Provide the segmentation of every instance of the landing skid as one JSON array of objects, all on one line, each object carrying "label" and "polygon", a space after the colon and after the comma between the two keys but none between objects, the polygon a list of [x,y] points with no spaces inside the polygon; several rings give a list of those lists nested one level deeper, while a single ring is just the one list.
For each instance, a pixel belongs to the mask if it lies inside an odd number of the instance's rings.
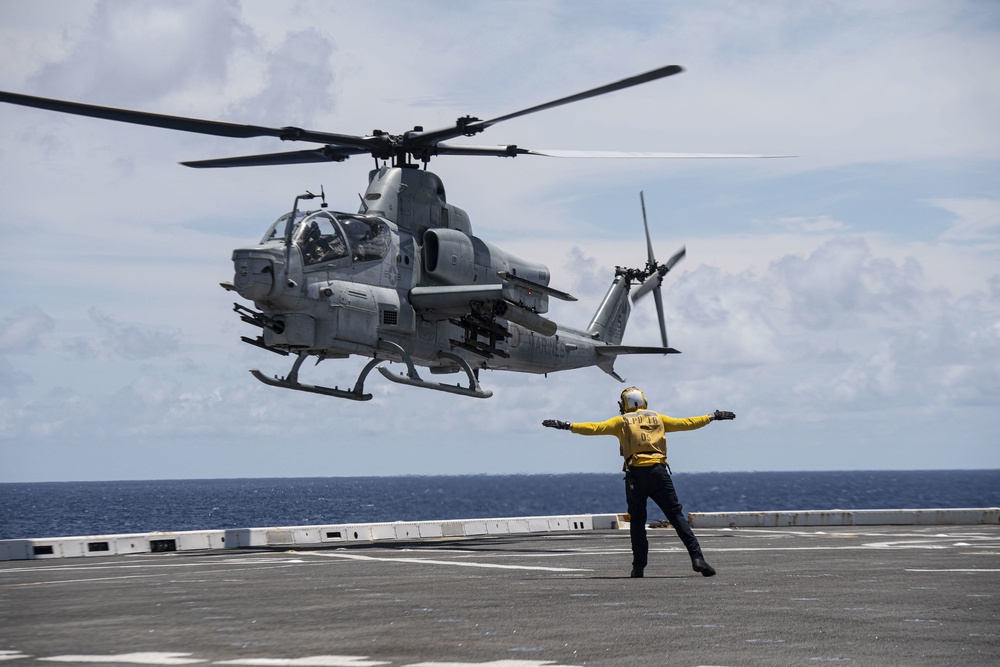
[{"label": "landing skid", "polygon": [[478,398],[488,398],[492,396],[492,391],[482,389],[474,372],[466,360],[459,356],[449,352],[439,351],[438,356],[456,363],[466,374],[470,386],[452,385],[422,379],[418,374],[411,358],[403,348],[392,342],[383,340],[380,344],[391,349],[400,355],[407,368],[407,374],[397,374],[384,367],[378,367],[379,372],[387,379],[393,382],[455,394]]},{"label": "landing skid", "polygon": [[299,353],[287,377],[269,377],[257,369],[251,369],[251,374],[260,381],[271,386],[358,401],[367,401],[373,398],[372,394],[364,392],[364,383],[371,371],[376,367],[385,378],[393,382],[455,394],[478,398],[488,398],[492,396],[492,391],[482,389],[473,370],[466,360],[459,356],[449,352],[439,351],[437,356],[455,363],[467,374],[469,386],[451,385],[422,379],[418,374],[412,359],[402,347],[390,341],[380,340],[379,347],[397,354],[407,366],[407,374],[397,374],[379,365],[385,362],[384,358],[374,358],[365,365],[352,389],[342,389],[302,383],[298,381],[299,369],[309,355],[303,352]]},{"label": "landing skid", "polygon": [[299,368],[309,355],[303,353],[299,353],[288,376],[283,378],[267,376],[257,369],[251,369],[251,373],[260,381],[271,386],[331,396],[350,400],[363,401],[371,400],[373,396],[369,393],[364,393],[364,382],[371,370],[385,359],[373,359],[368,362],[360,374],[353,388],[349,390],[342,390],[337,387],[331,388],[322,386],[300,383],[297,379]]}]

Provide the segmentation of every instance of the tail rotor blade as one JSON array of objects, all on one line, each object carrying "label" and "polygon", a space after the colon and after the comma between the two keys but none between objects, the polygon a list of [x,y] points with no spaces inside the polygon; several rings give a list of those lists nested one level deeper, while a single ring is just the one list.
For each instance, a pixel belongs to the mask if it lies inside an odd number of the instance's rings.
[{"label": "tail rotor blade", "polygon": [[647,244],[649,266],[655,266],[656,263],[649,230],[648,225],[643,191],[640,191],[640,197],[645,233]]},{"label": "tail rotor blade", "polygon": [[633,303],[637,301],[650,292],[653,292],[663,348],[668,347],[668,340],[666,328],[661,286],[665,275],[686,255],[686,246],[677,251],[664,265],[656,262],[649,229],[643,191],[640,191],[640,200],[647,246],[648,261],[645,272],[647,277],[633,294],[631,298]]},{"label": "tail rotor blade", "polygon": [[682,248],[669,259],[664,266],[665,270],[664,273],[670,271],[676,263],[685,257],[686,253],[686,247],[682,246]]},{"label": "tail rotor blade", "polygon": [[668,342],[664,315],[664,311],[660,286],[658,285],[653,291],[660,329],[663,348],[669,347]]},{"label": "tail rotor blade", "polygon": [[653,275],[646,279],[632,295],[631,300],[632,298],[633,303],[637,301],[648,293],[653,290],[657,290],[658,294],[658,289],[662,280],[662,276],[658,273],[654,273]]}]

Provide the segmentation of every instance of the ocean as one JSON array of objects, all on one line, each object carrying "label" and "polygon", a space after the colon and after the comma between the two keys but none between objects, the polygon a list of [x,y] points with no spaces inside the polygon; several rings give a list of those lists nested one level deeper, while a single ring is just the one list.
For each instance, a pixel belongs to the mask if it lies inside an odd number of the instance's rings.
[{"label": "ocean", "polygon": [[[27,483],[0,483],[0,539],[32,538],[255,527],[625,512],[622,474],[580,474],[298,478]],[[979,507],[1000,507],[1000,470],[951,470],[943,471],[755,472],[725,473],[678,473],[672,476],[685,511],[735,511]],[[664,518],[654,504],[650,503],[649,521]]]}]

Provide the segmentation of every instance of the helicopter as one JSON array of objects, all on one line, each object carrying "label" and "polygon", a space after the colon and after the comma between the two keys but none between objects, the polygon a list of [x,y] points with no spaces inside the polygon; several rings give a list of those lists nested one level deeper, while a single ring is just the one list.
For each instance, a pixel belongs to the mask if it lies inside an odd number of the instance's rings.
[{"label": "helicopter", "polygon": [[[453,126],[427,131],[420,125],[398,135],[378,130],[366,135],[337,134],[292,127],[273,128],[136,111],[0,91],[1,102],[96,118],[228,138],[266,137],[322,144],[314,149],[182,162],[191,168],[226,168],[344,161],[355,155],[370,155],[375,161],[357,213],[328,211],[324,192],[296,195],[291,211],[278,217],[256,245],[233,250],[234,278],[220,284],[254,305],[233,304],[239,318],[259,332],[241,341],[294,360],[287,376],[269,376],[255,368],[249,372],[270,386],[359,401],[372,399],[363,386],[373,369],[392,382],[476,398],[489,398],[493,392],[480,386],[479,375],[483,369],[539,374],[595,366],[622,383],[613,366],[619,355],[678,353],[668,345],[661,292],[662,279],[685,254],[684,247],[663,264],[655,260],[642,193],[640,197],[647,244],[647,263],[641,268],[616,267],[612,283],[585,330],[560,325],[546,317],[550,298],[576,302],[574,296],[549,286],[551,273],[546,265],[516,256],[474,235],[468,213],[447,201],[443,181],[426,167],[437,156],[648,157],[779,157],[760,155],[657,153],[532,150],[513,145],[481,146],[446,143],[459,137],[473,137],[498,123],[679,74],[684,68],[671,65],[485,121],[472,116],[459,117]],[[370,358],[351,387],[303,383],[298,376],[305,360],[346,359],[353,355]],[[631,308],[630,302],[654,294],[662,346],[621,345]],[[465,380],[453,383],[421,376],[417,367],[436,377],[456,374]],[[393,373],[384,362],[402,363],[406,371]],[[315,210],[299,205],[318,199],[322,202]]]}]

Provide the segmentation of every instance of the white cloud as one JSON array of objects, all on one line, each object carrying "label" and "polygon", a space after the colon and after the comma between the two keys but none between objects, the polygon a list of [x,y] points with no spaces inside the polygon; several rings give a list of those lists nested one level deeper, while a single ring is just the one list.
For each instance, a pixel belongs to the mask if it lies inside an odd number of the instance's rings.
[{"label": "white cloud", "polygon": [[141,359],[172,356],[179,348],[179,333],[175,331],[164,331],[132,323],[122,322],[95,307],[90,309],[89,316],[98,327],[101,334],[98,346],[102,354],[127,359]]},{"label": "white cloud", "polygon": [[54,325],[53,320],[40,308],[34,306],[20,309],[7,316],[0,324],[0,354],[16,351],[22,352],[31,350],[38,346],[42,335],[52,330]]},{"label": "white cloud", "polygon": [[[18,370],[4,357],[0,357],[0,405],[2,405],[2,400],[11,398],[16,396],[19,386],[30,384],[33,380],[30,375]],[[0,418],[0,424],[10,418],[9,414],[6,418]]]},{"label": "white cloud", "polygon": [[808,233],[827,233],[843,231],[848,228],[845,224],[828,216],[811,217],[790,217],[782,218],[772,221],[756,221],[755,225],[762,228],[773,227],[779,227],[789,232]]},{"label": "white cloud", "polygon": [[808,328],[821,329],[838,329],[855,325],[863,318],[881,314],[912,313],[916,306],[914,300],[922,275],[919,264],[911,257],[900,266],[888,259],[873,257],[869,246],[862,237],[832,240],[819,247],[809,257],[787,256],[773,263],[772,267],[790,298],[787,308]]},{"label": "white cloud", "polygon": [[308,121],[312,122],[317,114],[326,115],[337,104],[331,92],[335,79],[333,68],[335,47],[332,40],[314,28],[288,33],[284,41],[272,51],[263,53],[264,88],[251,98],[242,100],[233,106],[231,112],[234,117],[253,119],[254,124],[281,126]]},{"label": "white cloud", "polygon": [[949,212],[955,217],[949,229],[941,236],[943,240],[958,242],[992,241],[996,245],[1000,240],[1000,199],[982,198],[973,199],[934,199],[930,203]]},{"label": "white cloud", "polygon": [[229,61],[238,42],[246,38],[246,27],[239,18],[239,4],[234,0],[207,3],[189,0],[167,3],[145,0],[126,2],[105,0],[95,5],[85,26],[66,32],[73,45],[65,57],[45,64],[33,77],[36,85],[47,90],[63,90],[67,99],[78,99],[108,105],[141,105],[162,99],[165,93],[182,87],[195,86],[218,87],[225,79]]},{"label": "white cloud", "polygon": [[[706,265],[685,273],[665,290],[671,343],[685,353],[663,363],[663,376],[653,372],[647,381],[653,392],[686,411],[728,397],[751,416],[750,423],[819,423],[871,411],[903,409],[931,416],[973,405],[996,405],[1000,400],[996,378],[1000,376],[1000,303],[983,278],[980,291],[961,297],[928,282],[919,262],[911,256],[899,262],[878,254],[859,236],[820,242],[807,254],[774,258],[768,271],[732,273]],[[638,315],[630,337],[647,342],[656,338],[654,318]]]}]

